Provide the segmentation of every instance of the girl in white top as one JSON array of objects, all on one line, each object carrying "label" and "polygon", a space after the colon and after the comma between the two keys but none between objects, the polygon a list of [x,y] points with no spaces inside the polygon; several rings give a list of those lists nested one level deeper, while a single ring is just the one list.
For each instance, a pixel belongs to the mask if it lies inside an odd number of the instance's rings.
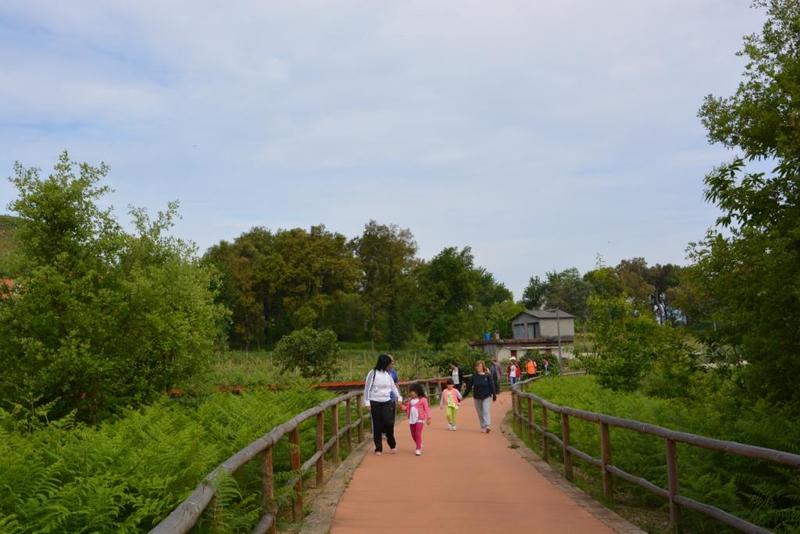
[{"label": "girl in white top", "polygon": [[384,433],[392,454],[396,453],[396,441],[394,435],[395,411],[395,403],[392,399],[392,392],[399,403],[403,401],[402,397],[388,370],[392,360],[388,354],[380,354],[374,368],[365,377],[364,404],[370,408],[375,448],[375,454],[380,455],[383,449],[382,444],[382,436]]}]

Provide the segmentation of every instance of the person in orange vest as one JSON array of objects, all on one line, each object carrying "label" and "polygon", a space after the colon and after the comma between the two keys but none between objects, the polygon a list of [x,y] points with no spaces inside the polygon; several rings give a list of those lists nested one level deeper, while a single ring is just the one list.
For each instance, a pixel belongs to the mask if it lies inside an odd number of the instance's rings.
[{"label": "person in orange vest", "polygon": [[526,364],[526,370],[527,378],[531,378],[535,376],[536,372],[536,362],[532,359],[534,358],[529,358]]}]

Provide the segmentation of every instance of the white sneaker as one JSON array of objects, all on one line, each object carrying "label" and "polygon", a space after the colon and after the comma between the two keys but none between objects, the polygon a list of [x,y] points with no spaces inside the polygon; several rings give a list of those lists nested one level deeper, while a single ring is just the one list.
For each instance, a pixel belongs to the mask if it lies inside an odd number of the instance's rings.
[{"label": "white sneaker", "polygon": [[456,431],[457,429],[458,428],[454,425],[453,425],[451,430]]},{"label": "white sneaker", "polygon": [[396,448],[392,448],[391,450],[390,448],[390,454],[395,454],[397,453],[397,449]]},{"label": "white sneaker", "polygon": [[452,431],[453,429],[454,431],[454,426],[452,424],[448,424],[448,429]]},{"label": "white sneaker", "polygon": [[418,450],[415,450],[415,454],[416,456],[420,456],[422,453],[420,449],[416,449]]}]

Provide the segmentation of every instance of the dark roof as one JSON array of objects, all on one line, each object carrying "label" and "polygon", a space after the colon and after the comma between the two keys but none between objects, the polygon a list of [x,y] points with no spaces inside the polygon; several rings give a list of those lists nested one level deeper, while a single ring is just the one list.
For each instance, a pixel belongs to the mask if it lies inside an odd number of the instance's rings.
[{"label": "dark roof", "polygon": [[[556,310],[527,310],[527,309],[513,317],[512,321],[518,317],[523,314],[527,314],[533,317],[540,319],[556,319]],[[558,318],[574,318],[575,316],[564,311],[559,309],[558,312]]]}]

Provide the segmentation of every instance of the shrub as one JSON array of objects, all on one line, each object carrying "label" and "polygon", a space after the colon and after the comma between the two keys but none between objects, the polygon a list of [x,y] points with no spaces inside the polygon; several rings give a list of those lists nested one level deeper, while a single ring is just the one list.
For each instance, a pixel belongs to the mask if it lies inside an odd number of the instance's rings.
[{"label": "shrub", "polygon": [[330,330],[316,330],[310,327],[306,327],[285,336],[278,342],[273,354],[276,361],[280,364],[284,371],[289,370],[299,370],[304,377],[324,378],[329,379],[335,375],[338,369],[338,347],[336,334]]},{"label": "shrub", "polygon": [[197,264],[192,246],[165,235],[177,215],[175,203],[152,222],[142,210],[132,210],[136,234],[125,233],[109,211],[98,207],[97,202],[109,189],[99,185],[108,168],[81,164],[77,176],[75,165],[64,152],[50,177],[41,179],[38,170],[16,166],[13,181],[20,194],[10,207],[22,217],[16,236],[19,270],[14,275],[16,286],[14,298],[0,299],[0,401],[30,405],[54,404],[52,415],[61,416],[76,409],[79,419],[95,421],[123,407],[140,404],[171,385],[203,368],[220,338],[224,309],[214,303],[210,272]]},{"label": "shrub", "polygon": [[[305,387],[296,387],[286,391],[246,393],[242,395],[218,394],[202,399],[161,400],[143,409],[124,411],[122,417],[91,427],[65,417],[54,423],[44,423],[42,412],[33,415],[23,429],[19,418],[0,409],[0,526],[0,532],[12,534],[30,532],[147,532],[181,502],[214,467],[273,427],[332,396],[329,392]],[[198,532],[208,531],[209,522],[223,531],[251,531],[260,516],[258,460],[245,466],[236,477],[223,479],[214,505],[204,515]],[[275,451],[276,481],[285,481],[290,471],[289,446],[283,439]],[[315,432],[313,420],[301,428],[301,455],[306,459],[313,453]]]},{"label": "shrub", "polygon": [[[765,402],[745,403],[734,396],[735,388],[726,382],[720,383],[713,374],[698,374],[693,382],[695,400],[655,398],[638,392],[617,392],[602,388],[595,376],[573,377],[539,381],[533,385],[533,392],[554,403],[659,425],[670,429],[798,453],[800,449],[800,430],[790,409],[771,406]],[[760,461],[680,444],[678,457],[681,494],[716,506],[747,520],[779,532],[797,532],[800,527],[800,477],[795,470]],[[667,487],[664,440],[627,430],[611,428],[612,459],[615,465],[637,476],[641,476],[662,487]],[[571,445],[595,457],[600,457],[598,425],[571,418],[570,433]],[[629,511],[629,507],[658,508],[666,515],[666,506],[651,494],[634,487],[621,485],[614,498]],[[693,532],[719,532],[720,525],[713,520],[694,514],[684,516],[684,527]],[[581,471],[577,478],[588,483],[587,490],[600,496],[600,474],[597,469],[578,460],[575,467]],[[558,418],[550,417],[551,431],[559,433]],[[538,435],[532,444],[537,449],[541,442]],[[558,457],[560,451],[554,447],[553,456]],[[641,518],[642,514],[633,512],[633,518]]]}]

